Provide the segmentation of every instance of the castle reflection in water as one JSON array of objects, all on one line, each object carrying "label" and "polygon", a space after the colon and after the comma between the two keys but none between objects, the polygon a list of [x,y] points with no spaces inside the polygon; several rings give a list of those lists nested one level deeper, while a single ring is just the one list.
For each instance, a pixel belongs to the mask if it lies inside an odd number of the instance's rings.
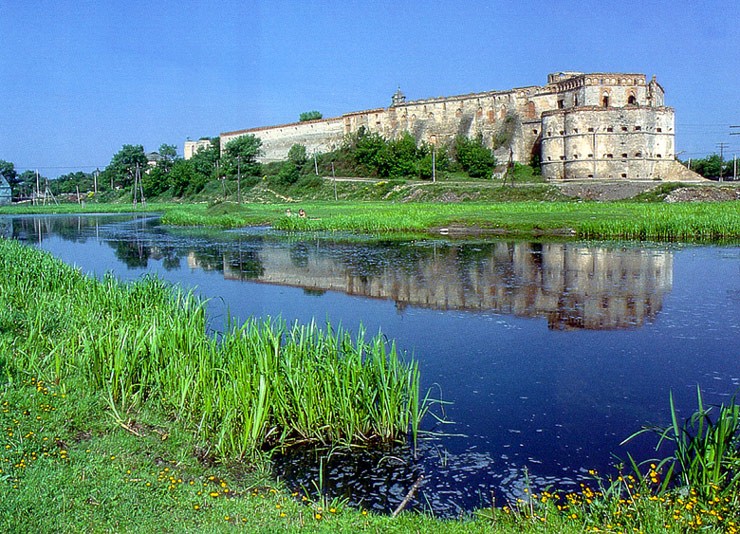
[{"label": "castle reflection in water", "polygon": [[673,256],[671,251],[614,246],[610,247],[568,243],[500,243],[480,245],[431,245],[427,247],[380,247],[365,249],[359,254],[347,245],[298,243],[287,246],[263,242],[259,248],[224,252],[221,266],[210,260],[202,261],[197,252],[188,253],[189,267],[222,270],[227,279],[300,287],[310,291],[339,291],[350,295],[393,300],[400,309],[410,306],[447,310],[487,311],[524,317],[545,317],[550,329],[617,329],[639,326],[655,318],[662,306],[663,296],[672,289]]}]

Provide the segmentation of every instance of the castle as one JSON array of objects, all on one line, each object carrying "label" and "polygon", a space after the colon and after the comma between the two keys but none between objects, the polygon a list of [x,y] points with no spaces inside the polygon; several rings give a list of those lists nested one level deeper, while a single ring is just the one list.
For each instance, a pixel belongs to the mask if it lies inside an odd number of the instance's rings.
[{"label": "castle", "polygon": [[[345,136],[362,128],[393,139],[408,131],[417,140],[437,145],[451,142],[458,135],[481,136],[485,144],[494,149],[498,161],[528,163],[538,158],[545,178],[549,180],[651,180],[672,178],[685,170],[675,159],[674,109],[664,105],[664,90],[654,77],[648,82],[644,74],[559,72],[548,75],[547,85],[408,101],[399,89],[393,96],[389,107],[348,113],[339,117],[221,133],[221,148],[236,137],[251,134],[262,139],[263,162],[287,159],[288,150],[295,144],[303,144],[309,153],[330,151],[340,146]],[[209,141],[187,141],[184,146],[186,159]]]}]

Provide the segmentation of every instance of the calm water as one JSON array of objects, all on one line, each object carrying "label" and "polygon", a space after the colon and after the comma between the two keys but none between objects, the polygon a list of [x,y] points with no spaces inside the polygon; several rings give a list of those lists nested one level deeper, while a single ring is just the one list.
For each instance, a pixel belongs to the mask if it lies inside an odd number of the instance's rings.
[{"label": "calm water", "polygon": [[[212,328],[220,328],[228,312],[238,317],[279,315],[289,321],[330,321],[355,331],[362,323],[370,333],[381,331],[420,362],[423,383],[452,403],[444,411],[451,424],[437,425],[430,419],[426,428],[448,435],[422,441],[417,459],[405,448],[319,460],[316,451],[295,452],[276,461],[278,474],[296,486],[318,480],[318,466],[325,470],[327,490],[378,509],[393,509],[422,474],[425,478],[414,505],[448,516],[488,503],[494,493],[498,504],[521,495],[526,475],[535,489],[554,484],[566,488],[587,479],[588,468],[606,472],[629,451],[619,443],[643,424],[667,424],[670,390],[684,415],[694,410],[697,383],[710,403],[727,401],[740,387],[740,247],[495,241],[475,243],[433,241],[349,244],[326,236],[290,237],[263,229],[223,232],[186,231],[163,228],[155,217],[70,216],[0,218],[0,233],[32,243],[98,277],[109,270],[127,281],[150,271],[208,297]],[[649,458],[654,439],[633,443],[629,450],[641,458]]]}]

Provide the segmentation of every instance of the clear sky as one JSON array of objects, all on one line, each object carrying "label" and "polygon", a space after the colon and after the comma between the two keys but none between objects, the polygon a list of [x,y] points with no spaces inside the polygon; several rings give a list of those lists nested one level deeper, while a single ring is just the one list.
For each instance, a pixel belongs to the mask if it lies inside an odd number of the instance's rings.
[{"label": "clear sky", "polygon": [[392,93],[400,86],[409,100],[544,84],[548,73],[562,70],[653,73],[666,91],[666,103],[676,109],[677,151],[681,158],[705,156],[727,142],[725,154],[740,153],[740,136],[730,136],[730,125],[740,125],[740,2],[736,0],[613,0],[337,1],[220,1],[0,0],[0,159],[14,162],[18,170],[37,169],[47,176],[104,167],[123,144],[142,144],[147,151],[155,150],[163,143],[176,144],[181,155],[184,139],[217,135],[221,132],[296,121],[301,111],[320,110],[326,118],[351,111],[389,106]]}]

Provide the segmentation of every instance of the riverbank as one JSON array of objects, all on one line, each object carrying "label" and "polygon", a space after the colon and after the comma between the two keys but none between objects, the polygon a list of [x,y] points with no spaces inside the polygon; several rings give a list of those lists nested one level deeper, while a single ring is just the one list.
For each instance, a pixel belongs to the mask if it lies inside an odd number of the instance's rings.
[{"label": "riverbank", "polygon": [[[0,213],[95,213],[158,212],[167,224],[186,226],[210,226],[224,228],[265,225],[288,231],[317,231],[350,232],[387,237],[402,235],[432,236],[441,235],[461,237],[478,236],[552,237],[586,239],[622,239],[668,241],[737,241],[740,237],[740,185],[705,181],[698,183],[676,183],[627,181],[618,183],[570,182],[551,184],[525,182],[507,185],[489,181],[445,181],[436,183],[399,180],[344,180],[318,179],[320,185],[310,189],[292,188],[276,191],[266,182],[261,182],[244,192],[240,203],[234,195],[224,198],[217,191],[205,192],[194,202],[151,202],[134,206],[127,202],[48,205],[14,205],[0,208]],[[307,217],[297,216],[302,208]]]},{"label": "riverbank", "polygon": [[[5,531],[105,530],[170,531],[226,531],[242,525],[249,531],[367,532],[406,531],[476,532],[626,530],[658,531],[667,526],[677,532],[707,524],[732,532],[738,502],[659,492],[650,475],[647,480],[604,481],[594,474],[594,485],[568,497],[545,492],[526,502],[495,504],[509,508],[486,510],[457,521],[438,521],[424,514],[402,514],[397,517],[379,516],[346,506],[341,499],[320,498],[309,488],[286,488],[271,476],[268,458],[260,455],[237,461],[238,455],[217,455],[215,442],[197,438],[196,428],[166,406],[179,405],[176,392],[153,391],[141,397],[121,397],[120,380],[112,380],[91,388],[84,372],[87,362],[82,356],[86,345],[104,337],[98,329],[111,323],[89,309],[92,295],[107,283],[93,281],[37,251],[0,240],[0,260],[7,277],[0,284],[0,385],[3,403],[0,418],[4,438],[0,452],[0,483],[3,489],[0,524]],[[138,338],[136,322],[150,296],[145,284],[119,285],[108,282],[108,289],[124,330],[114,338]],[[178,337],[192,340],[193,317],[165,307],[165,312],[178,318]],[[156,362],[164,362],[174,349],[173,344],[157,343]],[[166,366],[150,365],[138,380],[165,373]],[[28,271],[23,278],[15,270]],[[154,299],[157,307],[167,302]]]},{"label": "riverbank", "polygon": [[[732,240],[740,238],[740,202],[696,203],[649,203],[627,202],[602,203],[554,202],[452,203],[416,203],[394,204],[383,202],[301,202],[293,204],[241,204],[221,203],[209,205],[189,205],[166,210],[162,221],[166,224],[204,226],[234,227],[263,224],[287,231],[329,231],[391,236],[396,234],[441,235],[506,235],[526,237],[552,236],[591,239],[683,240],[688,241]],[[299,209],[304,210],[306,217],[297,216]]]}]

